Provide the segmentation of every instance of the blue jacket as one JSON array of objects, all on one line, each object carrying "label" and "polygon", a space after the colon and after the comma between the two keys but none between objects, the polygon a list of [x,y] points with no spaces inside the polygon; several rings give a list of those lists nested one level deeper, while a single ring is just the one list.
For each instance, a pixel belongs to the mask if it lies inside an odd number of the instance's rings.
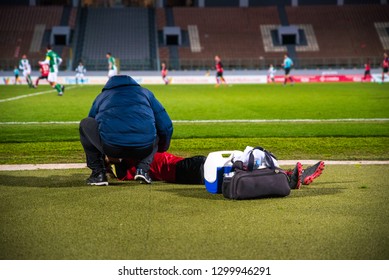
[{"label": "blue jacket", "polygon": [[129,76],[123,75],[118,75],[110,78],[104,87],[102,91],[96,98],[89,113],[89,117],[95,118],[98,123],[100,135],[104,143],[116,146],[133,147],[140,148],[152,145],[157,135],[159,136],[159,143],[158,152],[168,151],[173,131],[172,121],[164,108],[161,104],[150,91],[142,87]]}]

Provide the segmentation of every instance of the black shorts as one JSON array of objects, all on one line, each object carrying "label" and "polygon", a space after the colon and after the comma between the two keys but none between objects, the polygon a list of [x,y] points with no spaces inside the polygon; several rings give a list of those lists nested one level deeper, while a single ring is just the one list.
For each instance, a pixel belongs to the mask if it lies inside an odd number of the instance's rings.
[{"label": "black shorts", "polygon": [[285,75],[289,75],[291,68],[284,68],[285,74]]},{"label": "black shorts", "polygon": [[176,183],[181,184],[204,184],[204,165],[206,158],[205,156],[195,156],[190,158],[186,158],[176,163]]},{"label": "black shorts", "polygon": [[370,70],[365,70],[364,75],[367,76],[365,75],[370,75]]},{"label": "black shorts", "polygon": [[112,145],[102,142],[102,146],[104,153],[105,154],[110,157],[115,158],[130,158],[138,160],[145,158],[150,155],[153,151],[153,144],[143,147],[136,147],[116,146]]},{"label": "black shorts", "polygon": [[389,68],[388,67],[384,67],[383,69],[383,73],[388,73],[389,71],[388,72]]},{"label": "black shorts", "polygon": [[216,77],[223,77],[223,72],[217,72],[216,75]]}]

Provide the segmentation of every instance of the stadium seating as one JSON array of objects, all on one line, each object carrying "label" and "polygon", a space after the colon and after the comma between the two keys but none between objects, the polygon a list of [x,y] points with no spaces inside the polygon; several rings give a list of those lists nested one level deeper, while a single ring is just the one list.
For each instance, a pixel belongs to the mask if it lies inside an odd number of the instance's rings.
[{"label": "stadium seating", "polygon": [[[166,24],[166,22],[165,9],[161,8],[157,8],[156,11],[155,16],[156,14],[156,22],[157,30],[161,31],[164,27]],[[159,56],[160,60],[165,62],[169,61],[169,51],[167,47],[165,46],[159,46],[158,48]]]},{"label": "stadium seating", "polygon": [[[18,61],[23,54],[27,54],[33,67],[37,68],[36,61],[44,59],[45,49],[45,45],[50,42],[44,40],[43,38],[50,38],[45,33],[49,33],[53,26],[60,25],[62,15],[64,7],[60,6],[35,7],[15,6],[2,6],[0,10],[0,30],[1,34],[0,39],[0,50],[3,69],[11,69]],[[33,40],[35,31],[37,30],[44,33],[39,35],[42,40],[40,43]],[[71,8],[72,22],[68,22],[75,26],[74,17],[76,9]],[[45,30],[41,30],[43,26]]]},{"label": "stadium seating", "polygon": [[[25,52],[33,62],[43,58],[52,26],[67,25],[73,30],[70,45],[54,47],[65,60],[71,55],[74,60],[83,59],[91,70],[106,70],[105,54],[109,51],[120,60],[122,70],[156,70],[156,61],[165,61],[175,66],[177,70],[214,68],[214,55],[220,55],[226,69],[252,69],[265,68],[270,63],[279,64],[286,47],[274,44],[274,32],[269,39],[269,29],[275,30],[281,24],[280,11],[276,6],[267,6],[243,8],[233,7],[181,7],[148,9],[136,7],[114,8],[95,8],[90,7],[76,8],[57,6],[0,6],[0,68],[10,70]],[[343,6],[327,5],[316,5],[286,6],[283,15],[289,23],[305,29],[305,39],[314,38],[314,45],[296,46],[293,59],[302,67],[312,67],[321,65],[339,67],[360,67],[369,57],[377,67],[384,49],[389,49],[389,5],[343,5]],[[169,25],[180,27],[184,44],[177,46],[166,45],[161,35],[164,27]],[[268,37],[264,36],[265,31]]]},{"label": "stadium seating", "polygon": [[105,56],[107,52],[111,52],[113,56],[120,60],[123,67],[127,60],[134,66],[134,63],[148,63],[150,56],[150,44],[149,29],[153,27],[149,27],[148,9],[142,8],[110,9],[98,8],[88,8],[88,14],[81,58],[87,62],[91,60],[102,60],[106,63]]},{"label": "stadium seating", "polygon": [[356,66],[360,66],[364,63],[366,58],[381,57],[384,49],[377,35],[374,24],[376,22],[389,22],[389,6],[385,5],[358,5],[336,6],[325,5],[327,6],[312,6],[286,7],[289,21],[290,24],[310,24],[313,26],[320,50],[317,52],[297,52],[298,57],[310,60],[314,64],[322,64],[324,60],[329,63],[339,64],[339,61],[344,61],[344,64],[349,64],[351,58],[362,58],[355,61]]},{"label": "stadium seating", "polygon": [[260,24],[279,24],[279,20],[276,7],[268,7],[244,9],[238,8],[173,8],[175,24],[183,30],[188,30],[188,26],[197,26],[200,42],[201,52],[193,52],[189,46],[180,47],[179,50],[180,63],[183,68],[190,67],[203,66],[211,67],[213,64],[213,58],[216,54],[221,56],[226,67],[235,67],[236,65],[248,63],[253,67],[258,66],[260,59],[265,56],[275,57],[279,54],[265,54],[260,29]]},{"label": "stadium seating", "polygon": [[[44,18],[44,22],[47,29],[51,29],[52,26],[58,25],[61,18],[62,8],[58,6],[56,7],[15,7],[11,6],[9,7],[1,7],[0,12],[1,24],[0,28],[1,32],[1,50],[2,56],[10,58],[14,56],[16,51],[15,48],[19,46],[19,53],[26,53],[28,54],[34,30],[36,25],[42,23],[41,19]],[[16,41],[19,44],[15,44]]]}]

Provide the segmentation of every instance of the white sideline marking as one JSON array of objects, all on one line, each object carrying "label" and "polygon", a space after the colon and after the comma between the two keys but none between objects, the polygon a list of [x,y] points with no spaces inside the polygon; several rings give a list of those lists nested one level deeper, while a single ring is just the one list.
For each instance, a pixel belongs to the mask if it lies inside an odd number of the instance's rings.
[{"label": "white sideline marking", "polygon": [[384,122],[389,121],[389,118],[356,118],[358,119],[350,118],[346,118],[344,119],[265,119],[249,120],[245,119],[241,120],[233,120],[235,119],[229,120],[176,120],[172,122],[177,123],[263,123],[284,122],[288,123],[291,122],[367,122],[365,121]]},{"label": "white sideline marking", "polygon": [[[20,95],[15,97],[4,99],[0,99],[0,103],[5,102],[16,100],[24,98],[31,97],[35,96],[40,95],[51,92],[55,92],[57,91],[53,89],[51,90],[45,91],[33,93],[32,94]],[[74,86],[64,88],[67,90],[74,88]]]},{"label": "white sideline marking", "polygon": [[[327,165],[385,165],[389,164],[389,161],[385,160],[382,161],[378,160],[373,160],[347,161],[327,160],[329,161],[323,160],[326,166]],[[306,165],[312,165],[316,164],[319,160],[279,160],[278,162],[280,166],[287,165],[295,165],[298,161],[303,164]]]},{"label": "white sideline marking", "polygon": [[[86,163],[72,163],[70,164],[24,164],[16,165],[18,164],[10,165],[0,165],[0,171],[13,171],[34,170],[52,170],[75,169],[81,169],[86,168]],[[332,160],[326,161],[324,159],[325,165],[388,165],[389,161],[371,161],[367,160],[355,161],[336,161]],[[318,162],[320,160],[281,160],[277,162],[281,165],[279,166],[288,165],[294,165],[298,161],[306,165],[312,165]]]},{"label": "white sideline marking", "polygon": [[30,94],[17,96],[15,97],[4,99],[0,99],[0,103],[2,102],[6,102],[20,99],[30,97],[39,95],[44,94],[49,92],[53,92],[55,90],[47,90],[49,91],[38,92]]},{"label": "white sideline marking", "polygon": [[33,124],[41,125],[58,124],[78,124],[81,122],[79,121],[53,121],[41,122],[37,122],[31,121],[33,122],[0,122],[0,125],[35,125]]},{"label": "white sideline marking", "polygon": [[12,171],[31,170],[47,170],[68,169],[79,169],[86,168],[86,164],[84,163],[78,164],[80,163],[73,163],[71,164],[23,164],[17,165],[19,164],[11,165],[0,165],[0,171]]},{"label": "white sideline marking", "polygon": [[[331,123],[342,122],[385,122],[389,121],[389,118],[346,118],[344,119],[264,119],[244,120],[246,119],[240,120],[233,120],[235,119],[229,120],[172,120],[173,123],[288,123],[301,122],[322,123],[327,122]],[[37,124],[41,125],[50,124],[79,124],[80,121],[45,121],[43,122],[31,121],[29,122],[0,122],[0,125],[28,125]]]}]

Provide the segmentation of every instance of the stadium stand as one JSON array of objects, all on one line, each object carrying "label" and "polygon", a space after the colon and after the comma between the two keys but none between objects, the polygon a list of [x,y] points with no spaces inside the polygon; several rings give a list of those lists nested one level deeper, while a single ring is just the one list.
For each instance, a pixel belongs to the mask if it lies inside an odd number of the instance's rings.
[{"label": "stadium stand", "polygon": [[[64,58],[70,70],[81,58],[87,64],[89,70],[105,70],[107,65],[105,54],[109,51],[118,59],[122,70],[159,70],[158,62],[167,62],[171,69],[181,70],[214,68],[214,55],[221,55],[225,69],[266,69],[269,63],[280,65],[284,51],[289,51],[299,68],[338,67],[361,67],[367,58],[371,58],[373,67],[377,67],[382,57],[382,52],[389,49],[389,5],[380,5],[378,0],[369,5],[364,4],[359,0],[344,0],[345,5],[338,6],[336,0],[299,0],[299,6],[292,6],[290,1],[242,1],[249,4],[248,8],[238,7],[241,1],[229,1],[222,4],[216,1],[208,0],[203,7],[167,6],[160,8],[117,6],[110,8],[96,5],[75,7],[55,5],[44,6],[12,5],[1,5],[0,14],[0,69],[11,70],[25,52],[36,70],[36,61],[43,58],[46,46],[50,39],[51,30],[56,26],[68,26],[71,30],[71,39],[69,45],[55,45],[54,49]],[[299,29],[302,44],[282,45],[277,34],[279,26],[291,24]],[[178,28],[180,33],[179,42],[170,42],[164,38],[166,27]],[[30,1],[16,1],[26,3]]]},{"label": "stadium stand", "polygon": [[280,24],[276,7],[268,7],[244,9],[240,8],[194,8],[178,7],[173,9],[175,22],[182,30],[188,31],[189,27],[196,27],[198,31],[199,44],[202,51],[193,51],[190,46],[184,46],[179,48],[180,63],[182,68],[190,67],[189,68],[206,66],[211,67],[213,64],[213,56],[220,55],[223,59],[224,66],[228,68],[233,68],[245,63],[248,67],[259,67],[261,60],[264,56],[271,57],[275,57],[280,55],[274,53],[266,54],[264,50],[260,29],[260,24]]},{"label": "stadium stand", "polygon": [[150,22],[149,15],[154,16],[145,8],[130,8],[120,9],[98,8],[88,8],[85,32],[83,38],[83,43],[81,59],[88,63],[88,61],[101,61],[101,65],[108,65],[105,58],[106,52],[111,52],[114,57],[120,60],[120,65],[122,69],[142,69],[144,65],[148,65],[151,58],[150,42],[155,39],[150,34],[149,30],[155,30],[153,26],[150,26]]},{"label": "stadium stand", "polygon": [[[157,30],[161,31],[165,27],[167,20],[166,21],[165,9],[163,8],[157,8],[156,11],[155,16],[156,14],[156,26]],[[164,61],[165,62],[169,61],[170,57],[169,54],[169,50],[167,46],[162,46],[160,43],[158,49],[158,50],[160,61]],[[162,41],[161,39],[158,41]]]},{"label": "stadium stand", "polygon": [[311,24],[315,32],[320,50],[315,52],[305,51],[296,52],[299,59],[306,60],[306,66],[322,64],[324,60],[327,64],[342,65],[350,65],[350,59],[353,66],[359,67],[364,63],[367,58],[381,57],[384,48],[381,43],[374,22],[389,22],[389,5],[358,5],[336,6],[327,5],[325,6],[312,6],[286,7],[287,14],[290,24]]},{"label": "stadium stand", "polygon": [[[0,13],[0,49],[2,65],[2,69],[13,69],[13,65],[17,65],[18,61],[23,54],[27,54],[29,58],[33,68],[37,68],[37,61],[43,59],[45,54],[45,48],[49,41],[50,30],[55,26],[60,26],[63,15],[64,7],[60,6],[31,7],[25,6],[1,6]],[[65,22],[75,25],[74,19],[76,8],[69,8],[68,16],[73,20]],[[67,48],[62,56],[66,60]],[[61,53],[64,48],[59,48]]]},{"label": "stadium stand", "polygon": [[11,6],[9,7],[3,7],[0,9],[1,25],[1,38],[2,42],[1,46],[3,55],[7,55],[8,57],[12,57],[15,51],[13,47],[15,41],[19,41],[20,52],[24,53],[28,53],[31,41],[35,28],[35,26],[42,23],[42,18],[44,18],[44,23],[47,29],[53,28],[51,27],[59,24],[62,12],[62,7],[17,7]]}]

